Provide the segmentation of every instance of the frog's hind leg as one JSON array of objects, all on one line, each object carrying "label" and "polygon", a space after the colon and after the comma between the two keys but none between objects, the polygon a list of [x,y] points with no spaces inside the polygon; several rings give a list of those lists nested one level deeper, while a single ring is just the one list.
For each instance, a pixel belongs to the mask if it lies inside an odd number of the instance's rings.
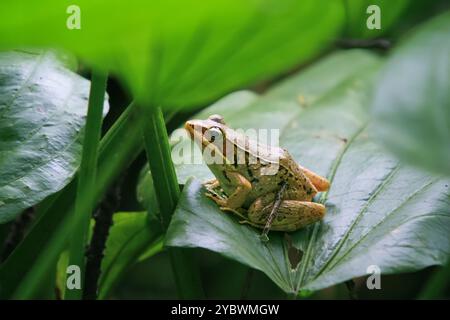
[{"label": "frog's hind leg", "polygon": [[310,170],[299,165],[300,168],[304,174],[311,182],[317,190],[319,192],[327,191],[328,190],[330,185],[329,181],[325,178],[317,174]]},{"label": "frog's hind leg", "polygon": [[240,174],[236,172],[232,172],[226,174],[231,183],[237,186],[233,193],[229,196],[225,206],[224,207],[232,209],[237,209],[243,206],[246,200],[248,195],[252,189],[252,185],[245,177]]},{"label": "frog's hind leg", "polygon": [[[271,225],[270,230],[279,231],[284,231],[288,232],[297,230],[322,219],[325,214],[325,206],[319,203],[294,200],[283,200],[280,205],[277,211],[277,215]],[[257,199],[251,206],[248,211],[248,219],[254,224],[261,228],[264,228],[267,220],[271,214],[273,205],[263,205],[262,202]]]}]

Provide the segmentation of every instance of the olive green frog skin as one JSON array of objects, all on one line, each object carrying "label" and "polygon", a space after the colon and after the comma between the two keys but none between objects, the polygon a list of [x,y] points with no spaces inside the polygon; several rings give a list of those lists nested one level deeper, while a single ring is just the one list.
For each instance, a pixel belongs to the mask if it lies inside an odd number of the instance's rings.
[{"label": "olive green frog skin", "polygon": [[[291,156],[285,149],[261,144],[238,132],[228,127],[221,116],[213,115],[205,120],[191,120],[186,122],[185,127],[191,138],[203,149],[203,157],[216,179],[205,184],[207,191],[206,195],[217,203],[222,210],[234,212],[246,223],[259,228],[264,228],[274,205],[274,201],[282,185],[286,184],[276,218],[272,223],[270,230],[279,231],[292,231],[302,228],[323,218],[325,214],[325,206],[311,201],[318,192],[329,190],[329,182],[324,178],[296,163]],[[212,156],[217,161],[210,161]]]}]

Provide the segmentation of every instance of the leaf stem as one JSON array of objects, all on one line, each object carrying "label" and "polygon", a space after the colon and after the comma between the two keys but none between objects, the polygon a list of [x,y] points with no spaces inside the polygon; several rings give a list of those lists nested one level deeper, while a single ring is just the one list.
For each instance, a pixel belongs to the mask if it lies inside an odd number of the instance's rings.
[{"label": "leaf stem", "polygon": [[255,269],[249,268],[248,269],[245,276],[243,287],[242,287],[240,299],[243,300],[245,300],[249,297],[248,296],[252,282],[254,275],[255,271],[253,270]]},{"label": "leaf stem", "polygon": [[[174,167],[172,162],[169,141],[163,115],[160,108],[148,108],[147,114],[149,121],[144,130],[144,146],[146,151],[150,169],[153,179],[156,195],[160,209],[162,226],[166,231],[178,201],[180,193],[178,182]],[[169,254],[174,274],[179,296],[184,299],[193,299],[204,298],[204,293],[201,284],[200,275],[194,261],[187,250],[175,248],[169,248]]]},{"label": "leaf stem", "polygon": [[[78,217],[73,214],[77,182],[76,177],[66,188],[57,195],[51,204],[42,211],[41,217],[33,227],[28,236],[18,246],[0,267],[0,282],[2,283],[1,298],[27,299],[32,298],[38,298],[38,292],[42,285],[42,280],[52,269],[62,251],[65,247]],[[103,138],[100,145],[99,168],[96,184],[93,201],[97,203],[103,196],[108,187],[112,184],[120,172],[130,164],[142,150],[142,127],[144,120],[139,109],[136,105],[131,103]]]},{"label": "leaf stem", "polygon": [[431,277],[431,279],[427,282],[425,286],[421,292],[418,298],[423,300],[432,299],[436,299],[443,298],[445,291],[448,287],[450,276],[450,259],[446,265],[437,270]]},{"label": "leaf stem", "polygon": [[70,243],[69,260],[69,265],[75,265],[80,268],[81,282],[82,285],[80,289],[66,290],[66,299],[81,299],[84,286],[85,264],[85,251],[91,216],[94,209],[93,196],[95,185],[98,160],[98,152],[101,133],[104,101],[106,88],[107,74],[101,72],[93,71],[92,75],[87,117],[83,145],[82,155],[78,178],[77,195],[75,202],[75,209],[73,214],[80,217],[73,231]]},{"label": "leaf stem", "polygon": [[27,229],[30,225],[36,214],[34,206],[27,209],[20,215],[16,218],[10,227],[10,230],[6,238],[2,248],[0,251],[0,263],[6,260],[6,259],[20,242],[22,241],[26,233]]},{"label": "leaf stem", "polygon": [[86,265],[84,287],[82,300],[96,300],[98,296],[98,285],[101,272],[101,266],[104,255],[106,244],[113,221],[113,214],[117,210],[120,200],[120,184],[122,180],[121,178],[110,190],[94,215],[95,223],[86,257]]},{"label": "leaf stem", "polygon": [[171,158],[169,141],[162,112],[159,108],[153,108],[148,113],[149,121],[144,130],[144,146],[146,151],[150,169],[152,175],[155,188],[155,192],[157,197],[161,212],[161,221],[164,229],[167,229],[172,214],[177,204],[180,193],[178,182],[174,167]]}]

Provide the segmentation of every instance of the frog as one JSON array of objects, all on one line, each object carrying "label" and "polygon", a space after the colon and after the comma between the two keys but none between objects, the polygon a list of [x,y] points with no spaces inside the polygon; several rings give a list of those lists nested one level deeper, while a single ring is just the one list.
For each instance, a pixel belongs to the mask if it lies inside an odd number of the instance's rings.
[{"label": "frog", "polygon": [[241,223],[246,223],[254,227],[262,229],[267,228],[267,222],[274,210],[277,201],[276,216],[271,222],[270,231],[278,231],[291,232],[303,228],[324,218],[326,211],[325,205],[312,201],[318,192],[323,192],[329,189],[330,183],[327,179],[297,163],[287,150],[278,146],[266,145],[240,132],[229,127],[221,115],[215,114],[203,120],[199,119],[188,120],[184,126],[189,136],[201,149],[203,158],[215,178],[204,183],[206,190],[205,195],[216,203],[222,211],[233,212],[241,218]]}]

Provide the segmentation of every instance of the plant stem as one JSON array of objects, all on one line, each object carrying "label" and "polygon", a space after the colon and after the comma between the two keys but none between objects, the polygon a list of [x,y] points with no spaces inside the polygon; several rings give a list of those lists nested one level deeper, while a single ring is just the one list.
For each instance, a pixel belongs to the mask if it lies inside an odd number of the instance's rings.
[{"label": "plant stem", "polygon": [[[77,177],[75,177],[69,185],[56,195],[45,207],[41,208],[40,218],[32,228],[27,236],[17,247],[0,267],[0,281],[2,285],[0,296],[3,299],[14,297],[24,299],[28,297],[35,298],[44,277],[47,273],[52,271],[52,267],[56,262],[60,253],[65,247],[72,226],[65,221],[73,214],[73,205],[75,200]],[[137,107],[131,104],[123,113],[103,138],[100,145],[99,167],[103,169],[98,172],[94,202],[98,202],[103,196],[109,185],[116,179],[117,175],[133,161],[142,149],[142,127],[143,119]],[[126,135],[127,141],[122,140]]]},{"label": "plant stem", "polygon": [[95,215],[94,213],[95,224],[90,243],[89,248],[87,251],[85,277],[83,295],[83,300],[95,300],[98,296],[98,284],[101,272],[101,264],[104,256],[104,252],[110,229],[113,223],[113,215],[116,211],[120,201],[120,184],[123,180],[119,178],[119,182],[114,185],[100,205]]},{"label": "plant stem", "polygon": [[[436,299],[444,297],[445,291],[449,287],[450,273],[450,259],[448,259],[446,265],[435,271],[422,290],[419,295],[417,299]],[[450,199],[450,197],[447,198]]]},{"label": "plant stem", "polygon": [[20,215],[15,219],[10,228],[10,232],[8,234],[6,238],[2,249],[0,253],[0,263],[6,260],[6,259],[20,242],[24,237],[27,229],[30,225],[32,221],[35,217],[35,209],[36,208],[32,207],[27,209]]},{"label": "plant stem", "polygon": [[[44,208],[40,218],[23,241],[0,267],[0,281],[2,285],[0,297],[4,299],[9,298],[22,299],[39,298],[38,293],[40,288],[43,284],[42,281],[55,265],[60,253],[64,250],[74,225],[74,218],[78,217],[73,214],[73,206],[75,199],[77,179],[76,177],[48,206]],[[93,201],[95,204],[103,197],[106,190],[114,181],[120,172],[126,168],[136,157],[142,149],[142,126],[144,122],[141,112],[135,105],[131,104],[123,113],[103,138],[100,145],[99,169],[96,184]]]},{"label": "plant stem", "polygon": [[442,267],[433,274],[430,279],[426,284],[424,288],[419,295],[419,299],[434,299],[443,298],[446,289],[449,284],[450,274],[450,261],[448,261],[446,265]]},{"label": "plant stem", "polygon": [[[179,199],[180,191],[176,174],[172,161],[168,137],[163,115],[160,108],[148,108],[146,115],[150,122],[145,126],[144,137],[144,146],[146,151],[150,169],[161,214],[161,223],[165,231],[168,227],[170,220]],[[175,248],[170,248],[169,253],[179,296],[184,299],[193,299],[204,298],[204,293],[201,284],[200,276],[194,261],[186,250]]]},{"label": "plant stem", "polygon": [[243,286],[241,292],[240,300],[245,300],[248,298],[248,294],[250,290],[250,289],[254,274],[254,269],[250,268],[248,268],[246,274]]},{"label": "plant stem", "polygon": [[161,221],[164,229],[167,229],[172,214],[177,204],[180,193],[178,182],[172,161],[170,151],[170,147],[168,137],[162,112],[159,108],[154,108],[148,112],[149,122],[145,127],[144,134],[144,146],[146,150],[147,157],[155,188],[155,192],[157,197],[161,212]]},{"label": "plant stem", "polygon": [[70,243],[69,260],[69,265],[75,265],[79,267],[81,272],[81,288],[78,289],[66,290],[66,299],[81,299],[84,286],[85,266],[85,254],[88,232],[94,204],[92,200],[95,187],[96,171],[98,163],[98,152],[101,133],[104,101],[106,88],[107,74],[94,71],[92,75],[87,117],[85,129],[81,162],[79,170],[77,193],[74,214],[81,217],[75,227],[73,231]]}]

